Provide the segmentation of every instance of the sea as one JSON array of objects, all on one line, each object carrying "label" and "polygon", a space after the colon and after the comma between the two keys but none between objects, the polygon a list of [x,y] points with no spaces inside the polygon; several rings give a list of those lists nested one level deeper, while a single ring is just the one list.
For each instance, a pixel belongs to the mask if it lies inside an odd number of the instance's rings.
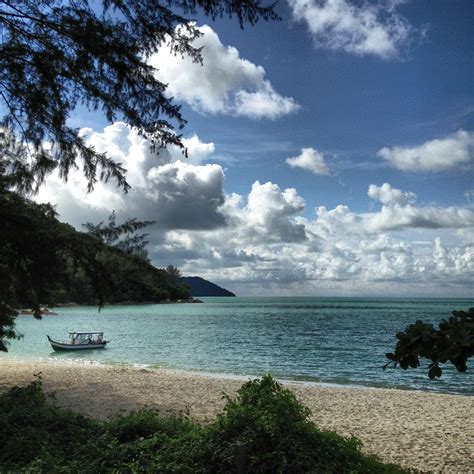
[{"label": "sea", "polygon": [[[332,298],[308,297],[215,297],[202,299],[202,304],[171,304],[106,306],[99,311],[97,307],[56,308],[57,316],[44,316],[41,321],[27,315],[17,316],[17,330],[25,336],[20,341],[12,341],[8,354],[0,354],[2,358],[75,362],[83,364],[95,363],[169,369],[224,377],[251,378],[270,373],[279,380],[305,384],[322,384],[378,388],[394,388],[474,395],[474,368],[472,364],[467,373],[459,373],[449,365],[445,366],[442,379],[430,380],[427,375],[427,360],[418,369],[382,368],[387,361],[385,354],[394,350],[396,342],[395,334],[418,319],[434,324],[451,315],[452,310],[474,307],[474,299]],[[66,340],[68,331],[103,331],[110,342],[106,349],[75,352],[54,352],[46,339],[48,335],[57,340]]]}]

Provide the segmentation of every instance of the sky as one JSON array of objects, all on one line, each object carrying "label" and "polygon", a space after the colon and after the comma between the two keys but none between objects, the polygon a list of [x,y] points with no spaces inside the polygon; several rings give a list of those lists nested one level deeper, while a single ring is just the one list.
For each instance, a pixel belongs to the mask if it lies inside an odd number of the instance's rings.
[{"label": "sky", "polygon": [[182,134],[190,155],[187,159],[174,147],[152,154],[146,141],[120,121],[109,125],[102,116],[78,109],[70,121],[92,146],[126,165],[132,189],[126,196],[112,184],[99,183],[89,195],[81,172],[72,172],[66,184],[53,174],[35,199],[55,203],[61,219],[80,228],[83,222],[99,222],[115,210],[119,221],[131,217],[157,221],[149,230],[149,257],[156,266],[177,265],[184,275],[200,275],[240,295],[376,296],[435,296],[474,297],[474,3],[470,0],[280,0],[276,8],[282,20],[240,28],[236,20],[194,17],[202,35],[195,44],[202,47],[203,66],[170,54],[165,45],[149,60],[188,120]]}]

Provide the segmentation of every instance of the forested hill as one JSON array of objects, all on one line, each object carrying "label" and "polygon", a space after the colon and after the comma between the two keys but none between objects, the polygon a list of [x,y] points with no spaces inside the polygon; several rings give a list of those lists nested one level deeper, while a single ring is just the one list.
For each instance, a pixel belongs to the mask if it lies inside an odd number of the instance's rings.
[{"label": "forested hill", "polygon": [[86,304],[175,301],[189,298],[189,290],[179,279],[179,270],[172,266],[162,269],[154,267],[147,258],[145,234],[135,233],[150,223],[130,219],[121,224],[115,223],[115,212],[110,215],[108,222],[95,225],[89,223],[85,226],[88,232],[79,232],[69,225],[58,221],[54,208],[48,204],[39,204],[7,189],[0,179],[0,246],[3,250],[0,255],[0,330],[2,319],[2,306],[6,300],[12,322],[15,315],[14,308],[29,307],[39,311],[40,305],[52,305],[71,302]]},{"label": "forested hill", "polygon": [[235,294],[215,284],[200,277],[192,276],[186,277],[181,277],[181,281],[188,286],[193,297],[204,296],[218,296],[235,297]]}]

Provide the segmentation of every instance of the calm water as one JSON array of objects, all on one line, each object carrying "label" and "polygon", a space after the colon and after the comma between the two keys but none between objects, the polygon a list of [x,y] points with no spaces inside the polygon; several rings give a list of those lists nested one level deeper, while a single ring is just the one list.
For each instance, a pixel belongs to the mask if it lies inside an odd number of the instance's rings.
[{"label": "calm water", "polygon": [[[17,329],[25,335],[23,340],[12,343],[9,354],[0,357],[33,358],[135,364],[177,369],[239,375],[261,375],[269,372],[280,379],[382,387],[410,388],[470,394],[474,394],[474,369],[462,375],[447,367],[440,381],[429,381],[426,369],[403,371],[399,369],[381,370],[385,362],[385,353],[394,349],[396,333],[417,319],[435,323],[443,317],[448,317],[453,309],[466,309],[474,305],[474,300],[422,299],[417,300],[361,298],[204,298],[204,304],[186,304],[106,307],[100,313],[93,307],[57,308],[58,316],[46,316],[40,322],[29,316],[18,316]],[[53,353],[45,334],[62,341],[71,330],[102,330],[112,342],[106,350],[75,353]]]}]

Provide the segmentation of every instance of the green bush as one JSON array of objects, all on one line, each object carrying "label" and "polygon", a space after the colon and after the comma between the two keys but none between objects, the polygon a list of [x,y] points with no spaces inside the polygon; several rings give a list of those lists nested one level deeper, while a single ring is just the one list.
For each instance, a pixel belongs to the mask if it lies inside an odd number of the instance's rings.
[{"label": "green bush", "polygon": [[310,410],[302,405],[291,391],[284,388],[269,375],[262,378],[247,382],[240,389],[235,399],[225,396],[227,403],[223,413],[218,416],[216,421],[205,428],[196,454],[202,461],[206,462],[210,472],[231,472],[237,468],[253,473],[275,473],[286,472],[291,473],[324,472],[403,472],[395,466],[385,466],[374,458],[364,455],[360,452],[361,442],[353,437],[343,437],[335,433],[320,430],[309,420]]},{"label": "green bush", "polygon": [[[0,472],[13,471],[32,465],[44,466],[44,472],[49,463],[53,463],[52,471],[60,472],[63,464],[72,465],[79,461],[84,464],[84,468],[93,461],[95,456],[101,455],[102,450],[112,439],[108,439],[100,423],[70,411],[60,409],[56,405],[46,398],[42,391],[41,378],[24,388],[15,387],[0,397]],[[88,453],[83,458],[81,453]]]},{"label": "green bush", "polygon": [[40,379],[25,388],[15,387],[0,397],[0,471],[91,473],[98,472],[222,473],[238,472],[257,473],[286,473],[405,472],[397,466],[383,464],[375,458],[361,453],[359,440],[319,430],[309,419],[310,411],[299,403],[292,392],[284,388],[268,375],[261,379],[250,381],[243,385],[234,400],[224,394],[227,403],[225,409],[213,423],[203,426],[183,416],[160,417],[154,411],[147,409],[114,417],[105,422],[99,422],[60,408],[43,394]]}]

